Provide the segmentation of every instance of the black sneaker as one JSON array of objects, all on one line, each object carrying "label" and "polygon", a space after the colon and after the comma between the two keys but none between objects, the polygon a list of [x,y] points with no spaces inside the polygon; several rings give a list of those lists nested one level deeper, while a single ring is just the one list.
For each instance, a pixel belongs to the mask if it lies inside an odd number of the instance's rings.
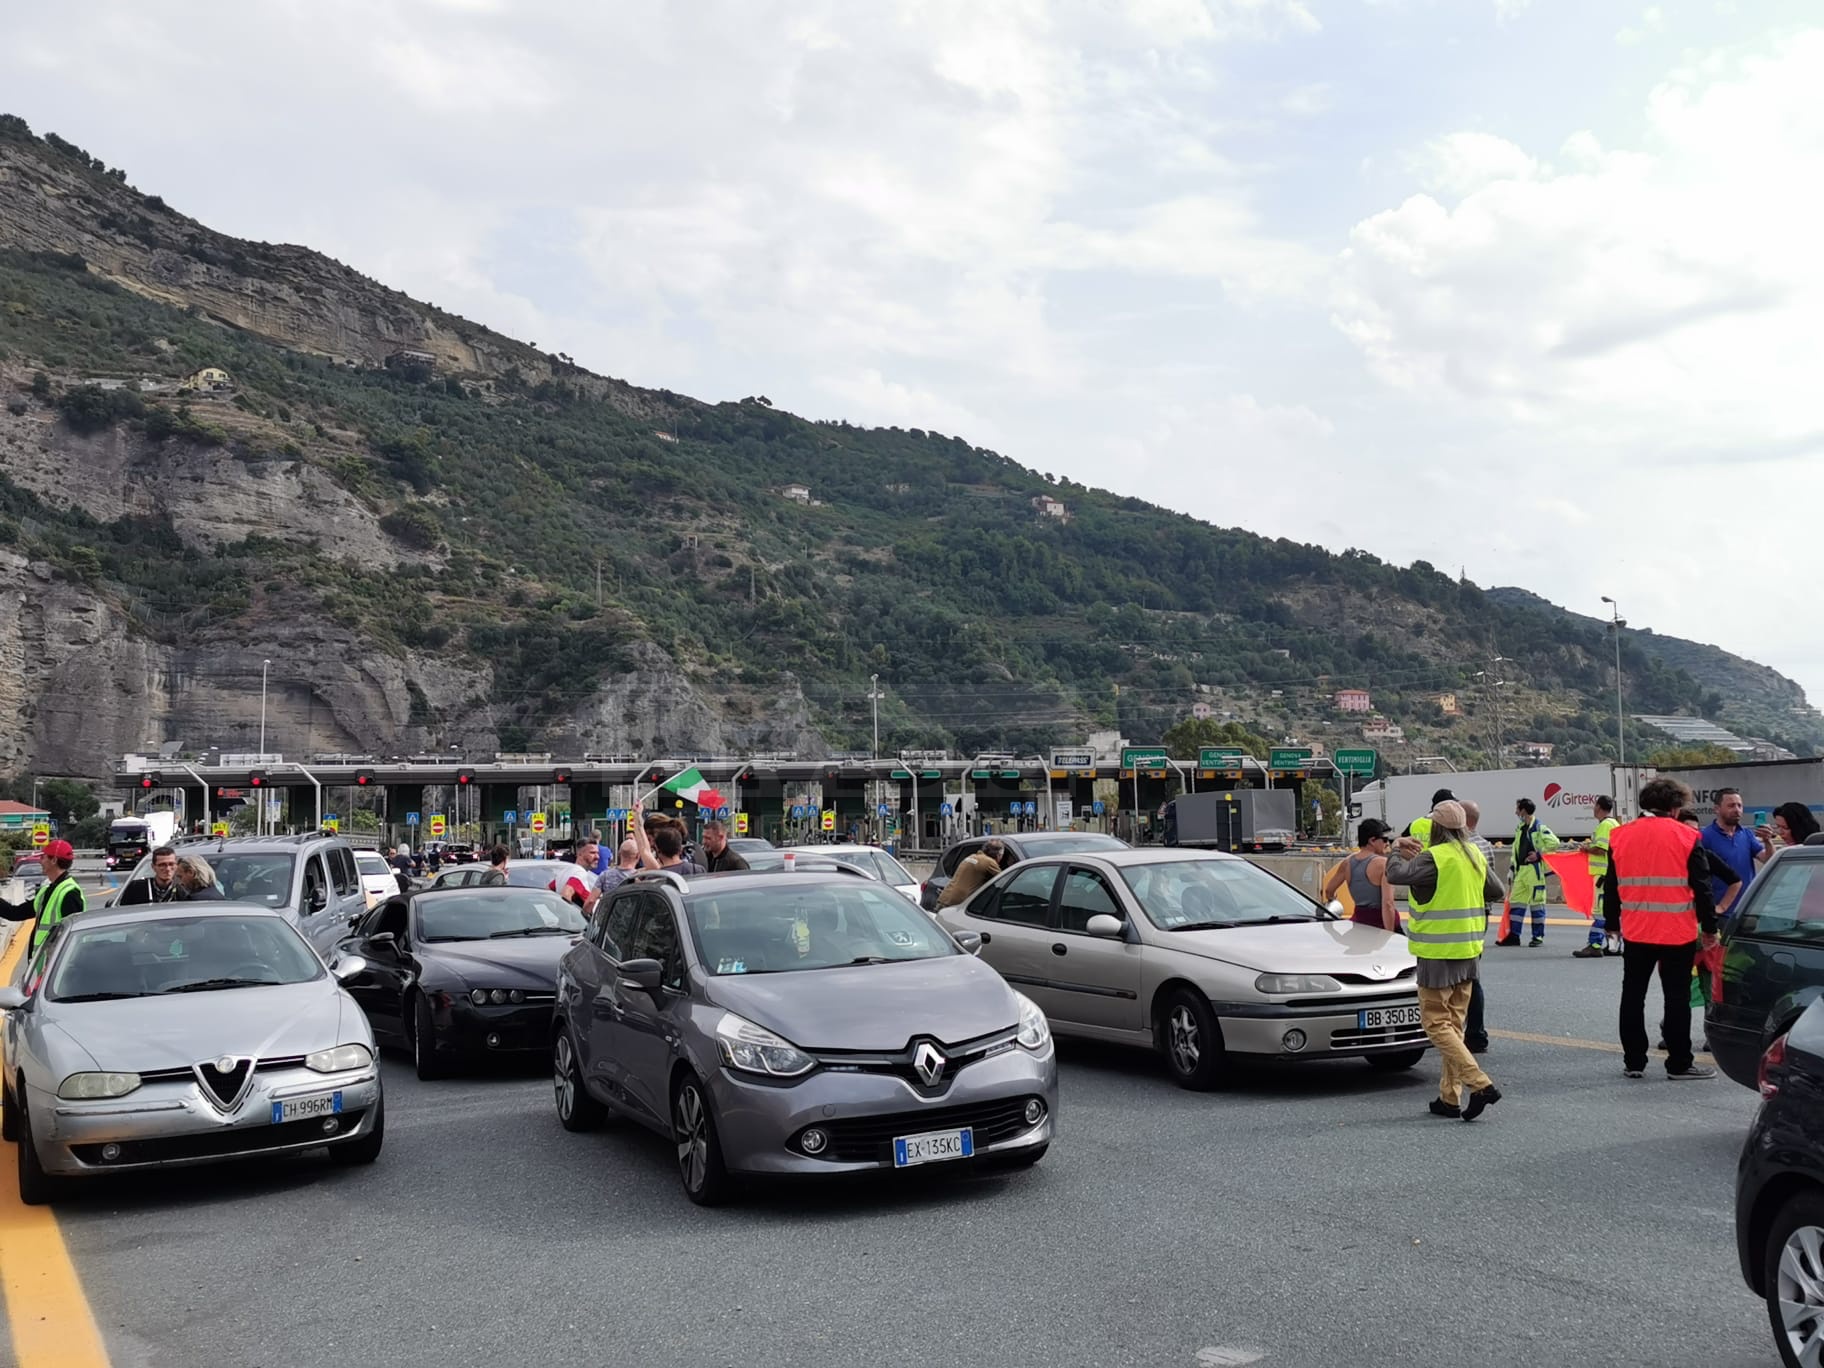
[{"label": "black sneaker", "polygon": [[1534,936],[1528,943],[1528,948],[1536,948],[1541,947],[1544,943],[1544,938],[1541,936]]},{"label": "black sneaker", "polygon": [[1517,947],[1521,945],[1520,937],[1516,934],[1511,934],[1501,938],[1495,943],[1499,947]]},{"label": "black sneaker", "polygon": [[1472,1054],[1482,1054],[1487,1052],[1490,1047],[1489,1037],[1482,1037],[1466,1037],[1465,1044]]},{"label": "black sneaker", "polygon": [[1471,1092],[1467,1103],[1461,1110],[1462,1119],[1466,1122],[1474,1121],[1486,1108],[1502,1099],[1502,1092],[1492,1084]]},{"label": "black sneaker", "polygon": [[1573,958],[1599,958],[1604,956],[1605,952],[1601,944],[1592,943],[1571,953]]},{"label": "black sneaker", "polygon": [[1430,1103],[1429,1109],[1432,1115],[1450,1119],[1460,1118],[1463,1114],[1462,1107],[1445,1102],[1440,1098],[1434,1098]]},{"label": "black sneaker", "polygon": [[1705,1065],[1694,1063],[1683,1071],[1674,1071],[1668,1070],[1668,1077],[1675,1080],[1697,1080],[1714,1079],[1717,1075],[1717,1069]]},{"label": "black sneaker", "polygon": [[1645,1068],[1628,1068],[1624,1067],[1624,1077],[1630,1079],[1638,1080],[1643,1079],[1645,1075]]}]

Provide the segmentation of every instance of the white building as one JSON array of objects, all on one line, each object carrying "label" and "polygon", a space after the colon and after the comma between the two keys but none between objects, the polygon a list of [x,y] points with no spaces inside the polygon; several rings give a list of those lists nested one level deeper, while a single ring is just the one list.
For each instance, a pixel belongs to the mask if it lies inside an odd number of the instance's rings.
[{"label": "white building", "polygon": [[783,498],[796,502],[808,505],[811,501],[811,493],[807,486],[800,484],[789,484],[780,491]]}]

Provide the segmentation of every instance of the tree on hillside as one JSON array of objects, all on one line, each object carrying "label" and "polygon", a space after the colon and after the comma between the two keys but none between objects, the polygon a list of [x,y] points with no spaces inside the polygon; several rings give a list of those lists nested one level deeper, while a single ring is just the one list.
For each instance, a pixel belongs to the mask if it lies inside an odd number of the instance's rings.
[{"label": "tree on hillside", "polygon": [[1649,754],[1643,763],[1651,767],[1664,769],[1739,762],[1743,758],[1735,752],[1714,743],[1664,747]]},{"label": "tree on hillside", "polygon": [[1208,719],[1186,719],[1169,728],[1161,739],[1173,759],[1196,761],[1201,747],[1241,747],[1247,755],[1265,761],[1271,744],[1265,737],[1250,732],[1239,722],[1219,722]]}]

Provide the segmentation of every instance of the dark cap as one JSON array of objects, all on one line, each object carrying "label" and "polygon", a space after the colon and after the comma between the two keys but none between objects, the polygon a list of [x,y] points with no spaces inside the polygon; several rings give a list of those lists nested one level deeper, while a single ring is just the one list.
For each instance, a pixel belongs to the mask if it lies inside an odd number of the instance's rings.
[{"label": "dark cap", "polygon": [[1434,807],[1441,802],[1455,800],[1455,794],[1448,788],[1441,788],[1433,794],[1431,802]]},{"label": "dark cap", "polygon": [[1378,819],[1370,818],[1363,820],[1358,827],[1358,845],[1365,845],[1368,841],[1385,836],[1391,836],[1394,830],[1391,825]]}]

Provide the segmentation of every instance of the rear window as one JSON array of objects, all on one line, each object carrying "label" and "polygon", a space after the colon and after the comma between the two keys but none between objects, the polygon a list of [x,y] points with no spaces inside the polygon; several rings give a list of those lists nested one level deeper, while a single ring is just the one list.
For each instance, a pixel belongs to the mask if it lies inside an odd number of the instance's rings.
[{"label": "rear window", "polygon": [[373,852],[358,852],[355,857],[358,869],[362,875],[392,877],[394,872],[381,855]]},{"label": "rear window", "polygon": [[230,901],[254,903],[274,907],[286,906],[291,898],[295,856],[283,853],[241,853],[224,851],[208,857],[225,898]]},{"label": "rear window", "polygon": [[1052,855],[1111,850],[1127,849],[1126,844],[1117,838],[1104,834],[1087,832],[1025,842],[1025,847],[1030,855]]},{"label": "rear window", "polygon": [[1765,869],[1756,879],[1751,903],[1744,911],[1737,934],[1787,939],[1824,941],[1824,860],[1782,858]]}]

